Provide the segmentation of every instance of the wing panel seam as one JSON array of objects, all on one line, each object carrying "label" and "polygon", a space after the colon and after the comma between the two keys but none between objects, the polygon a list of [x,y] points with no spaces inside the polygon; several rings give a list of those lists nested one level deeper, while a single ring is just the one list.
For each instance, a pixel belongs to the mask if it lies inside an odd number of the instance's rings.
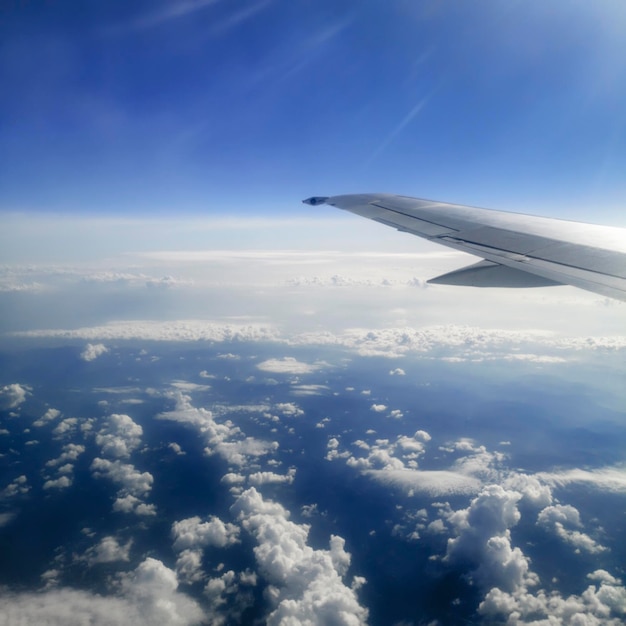
[{"label": "wing panel seam", "polygon": [[[556,266],[566,267],[586,272],[590,272],[589,268],[582,267],[577,265],[556,261],[538,256],[536,256],[531,253],[522,254],[516,253],[510,253],[525,258],[552,264]],[[480,244],[469,240],[446,236],[436,236],[431,239],[443,241],[449,239],[460,244],[464,244],[475,247],[476,251],[483,249],[499,252],[504,252],[501,248],[484,244]],[[604,271],[593,270],[592,273],[595,274],[623,280],[622,276],[616,274],[608,273]],[[525,263],[522,259],[516,259],[515,262]],[[501,254],[505,258],[509,258]]]}]

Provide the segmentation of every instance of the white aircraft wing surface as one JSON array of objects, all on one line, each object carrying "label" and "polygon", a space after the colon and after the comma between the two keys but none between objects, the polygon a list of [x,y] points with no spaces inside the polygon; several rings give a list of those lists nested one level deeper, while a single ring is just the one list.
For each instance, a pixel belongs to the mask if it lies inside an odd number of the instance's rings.
[{"label": "white aircraft wing surface", "polygon": [[389,194],[356,194],[330,197],[313,197],[303,201],[313,206],[326,204],[340,208],[395,228],[482,258],[480,262],[430,280],[430,283],[484,287],[532,287],[567,284],[626,302],[626,229],[589,224],[536,216],[490,210]]}]

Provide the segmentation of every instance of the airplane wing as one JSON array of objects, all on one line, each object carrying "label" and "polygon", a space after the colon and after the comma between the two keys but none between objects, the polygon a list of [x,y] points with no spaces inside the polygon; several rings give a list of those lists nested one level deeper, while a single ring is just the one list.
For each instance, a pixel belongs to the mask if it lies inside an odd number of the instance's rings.
[{"label": "airplane wing", "polygon": [[303,201],[311,206],[326,204],[340,208],[395,228],[482,258],[480,262],[432,279],[429,283],[486,287],[531,287],[567,284],[626,302],[626,229],[472,207],[388,194],[356,194],[330,197],[313,197]]}]

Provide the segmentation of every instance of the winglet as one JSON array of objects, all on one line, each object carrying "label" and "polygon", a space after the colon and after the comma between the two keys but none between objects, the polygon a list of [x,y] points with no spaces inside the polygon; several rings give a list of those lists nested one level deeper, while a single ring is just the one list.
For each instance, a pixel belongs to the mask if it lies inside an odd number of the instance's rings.
[{"label": "winglet", "polygon": [[310,197],[310,198],[303,200],[303,203],[313,206],[315,206],[323,204],[327,201],[329,197]]}]

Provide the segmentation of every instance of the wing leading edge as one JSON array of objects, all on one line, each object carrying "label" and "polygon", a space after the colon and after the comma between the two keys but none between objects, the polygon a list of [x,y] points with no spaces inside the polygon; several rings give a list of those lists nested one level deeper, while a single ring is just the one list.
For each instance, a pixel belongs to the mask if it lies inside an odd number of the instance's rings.
[{"label": "wing leading edge", "polygon": [[303,201],[314,206],[326,204],[343,209],[405,232],[481,257],[483,261],[430,280],[430,283],[484,287],[534,287],[567,284],[626,302],[626,229],[588,224],[522,214],[510,213],[388,194],[356,194],[330,197],[313,197]]}]

